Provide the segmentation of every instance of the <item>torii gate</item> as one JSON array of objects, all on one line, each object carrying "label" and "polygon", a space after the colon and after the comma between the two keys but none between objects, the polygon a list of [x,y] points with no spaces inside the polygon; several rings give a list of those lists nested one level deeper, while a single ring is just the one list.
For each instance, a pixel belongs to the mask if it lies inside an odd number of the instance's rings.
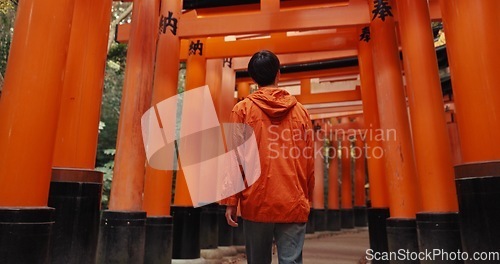
[{"label": "torii gate", "polygon": [[[455,252],[461,247],[456,242],[461,240],[465,251],[471,253],[493,251],[499,247],[500,228],[487,223],[494,221],[499,210],[495,203],[497,197],[500,140],[492,131],[500,130],[499,80],[496,76],[496,64],[500,58],[500,36],[487,32],[494,32],[500,3],[495,0],[484,0],[471,6],[467,0],[413,1],[396,0],[398,9],[390,0],[315,1],[262,1],[258,4],[191,11],[181,15],[181,1],[162,1],[160,15],[163,19],[177,19],[178,25],[164,23],[161,32],[157,34],[159,0],[136,0],[130,31],[129,50],[118,140],[115,174],[110,211],[104,213],[97,256],[100,263],[115,259],[140,263],[158,249],[145,233],[147,210],[149,227],[170,225],[168,205],[164,208],[157,202],[169,196],[168,172],[156,172],[149,169],[144,188],[144,153],[140,133],[140,117],[145,109],[176,93],[178,63],[181,59],[181,39],[218,41],[223,47],[221,37],[228,35],[265,34],[286,38],[279,32],[325,30],[336,28],[340,31],[370,25],[372,40],[362,41],[350,48],[358,51],[363,107],[367,107],[365,91],[376,91],[368,109],[378,109],[378,119],[365,117],[365,125],[379,122],[381,129],[397,129],[397,140],[383,142],[386,162],[385,173],[389,195],[387,200],[381,191],[372,202],[370,239],[388,243],[389,250],[407,249],[413,252],[426,249],[440,248],[447,252]],[[82,98],[78,92],[91,92],[90,97],[96,98],[93,89],[72,89],[65,87],[65,72],[70,73],[86,59],[84,52],[72,47],[86,32],[77,21],[96,21],[99,30],[90,30],[95,37],[89,43],[96,44],[103,64],[105,51],[99,37],[110,19],[95,19],[95,14],[107,14],[111,1],[93,1],[80,5],[81,1],[59,0],[50,2],[39,0],[20,1],[0,109],[0,226],[12,231],[0,234],[2,239],[0,258],[6,262],[15,262],[22,256],[28,262],[48,262],[50,229],[53,224],[53,209],[47,208],[52,167],[60,162],[74,171],[70,173],[74,183],[81,184],[83,179],[73,175],[85,175],[86,181],[92,177],[92,166],[85,162],[92,159],[92,151],[85,151],[82,159],[67,159],[81,144],[95,150],[95,133],[81,142],[82,137],[58,141],[63,133],[72,127],[71,122],[59,117],[75,109],[74,120],[88,120],[82,105],[91,107],[94,113],[99,104],[97,98],[73,108],[69,101]],[[454,180],[434,52],[429,25],[430,19],[441,19],[441,9],[448,37],[448,52],[454,87],[463,161],[456,169],[460,214],[455,214],[458,209],[454,188]],[[204,82],[207,56],[187,56],[189,89]],[[399,25],[411,120],[410,129],[395,28],[396,19]],[[184,228],[196,233],[197,225],[196,218],[184,218],[195,222],[178,222],[175,232]],[[106,244],[105,237],[116,235],[117,230],[124,230],[122,244]],[[73,131],[96,131],[96,118],[94,114],[89,122]],[[178,180],[176,199],[186,203],[186,187]],[[36,238],[18,228],[20,224],[40,230]],[[368,161],[371,186],[382,178],[383,174],[373,174]],[[183,258],[198,257],[195,240],[194,245]],[[462,219],[462,239],[458,238],[457,215]],[[271,45],[272,41],[261,40],[253,48]],[[128,247],[137,248],[131,256],[121,250]],[[174,219],[186,212],[196,212],[187,205]],[[436,226],[444,226],[439,235],[432,235]],[[24,254],[23,247],[33,248],[32,254]],[[98,59],[94,67],[84,68],[99,72]],[[292,36],[298,40],[307,40],[311,36]],[[329,47],[322,45],[317,51],[327,52]],[[215,49],[208,54],[221,54],[225,51]],[[238,23],[234,23],[234,17],[228,14],[238,14]],[[91,45],[79,48],[89,53]],[[480,193],[472,199],[468,193]],[[87,80],[83,74],[74,78]],[[144,208],[141,202],[144,189]],[[229,43],[233,48],[241,44]],[[474,204],[483,204],[479,210]],[[54,3],[59,9],[54,13]]]},{"label": "torii gate", "polygon": [[[209,55],[214,56],[227,57],[227,54],[236,55],[249,55],[254,52],[250,50],[249,47],[263,47],[260,45],[269,45],[273,41],[277,41],[277,43],[281,43],[280,42],[279,36],[283,37],[283,34],[273,38],[273,34],[271,34],[271,40],[247,40],[235,41],[243,43],[242,46],[247,47],[241,52],[248,52],[242,54],[237,52],[236,48],[239,44],[222,42],[221,38],[210,39],[196,40],[197,45],[202,44],[207,48],[204,51],[204,60],[206,60]],[[184,22],[187,16],[188,23],[200,23],[198,26],[209,24],[211,25],[204,28],[204,30],[193,36],[186,33],[185,37],[187,38],[212,36],[231,34],[248,34],[257,33],[252,31],[247,28],[240,27],[232,25],[229,28],[231,29],[225,29],[224,33],[218,32],[215,25],[227,24],[227,21],[223,21],[223,17],[209,17],[198,18],[191,13],[187,13],[185,18],[183,16],[180,20]],[[324,22],[321,26],[316,23],[321,20],[321,16],[314,12],[318,10],[310,11],[311,10],[301,13],[302,17],[310,18],[314,16],[316,20],[313,22],[309,21],[309,20],[301,24],[305,27],[299,29],[319,29],[331,27],[337,26],[326,23],[328,25],[326,27]],[[349,14],[356,18],[353,19],[359,19],[359,16],[355,16],[356,12],[361,12],[359,11],[366,7],[366,3],[363,1],[353,1],[347,6],[341,7],[337,7],[332,10],[340,11],[344,14],[351,12],[353,12]],[[297,14],[292,11],[288,11],[286,14],[278,9],[276,9],[276,5],[265,3],[263,2],[261,7],[262,11],[265,15],[272,13],[273,17],[290,15],[293,16]],[[210,46],[208,41],[212,41],[221,45],[221,48],[213,48],[212,53],[208,52]],[[360,21],[343,21],[343,26],[348,26],[359,25]],[[411,197],[411,199],[416,199],[415,192],[412,193],[402,193],[403,197]],[[244,22],[246,18],[247,19],[256,19],[252,14],[247,16],[240,17]],[[275,52],[279,54],[281,52],[279,47],[283,46],[283,45],[276,47]],[[292,25],[297,22],[292,19],[284,20],[285,21],[292,21],[291,24]],[[271,31],[276,30],[283,30],[279,25],[277,29],[267,29]],[[286,37],[291,39],[294,38],[306,39],[306,37],[298,37]],[[226,51],[222,54],[214,55],[212,54],[217,54],[216,51]],[[413,176],[407,176],[411,180],[408,182],[414,181]],[[335,23],[335,19],[329,20],[330,23]],[[197,68],[203,68],[203,65],[198,64]],[[409,142],[409,138],[405,138],[405,142]],[[262,29],[256,32],[266,32]],[[402,128],[406,131],[410,128]],[[184,44],[184,47],[188,47],[189,45]],[[317,51],[324,51],[321,48]],[[200,64],[200,59],[196,61]],[[304,86],[308,82],[303,82]],[[297,28],[293,28],[293,30],[297,30]],[[290,52],[289,48],[286,52]],[[412,208],[414,209],[409,210],[416,210],[416,208]],[[214,29],[216,31],[209,31]],[[204,82],[197,82],[201,84]],[[185,194],[187,192],[181,191]],[[301,51],[300,48],[297,52]],[[437,12],[433,12],[434,15]],[[288,27],[287,30],[291,30]],[[178,34],[182,36],[182,33]],[[227,52],[231,51],[235,53]],[[177,191],[175,193],[181,193]],[[410,207],[412,206],[410,202]],[[437,5],[433,5],[434,7]]]}]

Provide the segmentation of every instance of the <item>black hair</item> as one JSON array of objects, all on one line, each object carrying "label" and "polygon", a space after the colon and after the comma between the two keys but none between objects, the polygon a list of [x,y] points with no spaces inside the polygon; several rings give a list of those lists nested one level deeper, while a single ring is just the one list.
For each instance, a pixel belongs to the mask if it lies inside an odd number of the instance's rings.
[{"label": "black hair", "polygon": [[280,63],[278,58],[275,54],[270,51],[266,50],[262,50],[254,54],[250,60],[248,64],[248,72],[251,78],[257,83],[259,87],[269,86],[274,84],[280,67]]}]

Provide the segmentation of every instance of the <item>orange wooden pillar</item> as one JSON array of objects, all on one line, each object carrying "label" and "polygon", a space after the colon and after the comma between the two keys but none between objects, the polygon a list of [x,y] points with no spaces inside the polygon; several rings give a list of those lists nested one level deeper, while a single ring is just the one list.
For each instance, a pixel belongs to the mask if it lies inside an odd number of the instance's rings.
[{"label": "orange wooden pillar", "polygon": [[[441,248],[448,252],[456,251],[461,249],[458,225],[458,208],[452,163],[451,148],[443,106],[443,99],[432,30],[429,26],[430,17],[428,4],[427,0],[397,0],[398,5],[399,23],[404,60],[408,99],[410,111],[412,135],[422,202],[421,212],[417,214],[418,237],[420,250],[431,250],[435,248]],[[443,225],[449,225],[447,229],[443,231]]]},{"label": "orange wooden pillar", "polygon": [[53,167],[77,168],[94,170],[98,137],[98,132],[102,95],[107,52],[107,37],[109,30],[110,13],[112,1],[94,1],[76,1],[69,48],[64,81],[53,162]]},{"label": "orange wooden pillar", "polygon": [[[221,125],[224,123],[230,123],[230,115],[235,102],[236,75],[233,66],[233,58],[226,58],[222,59],[222,75],[220,92],[217,96],[217,100],[214,100],[218,118]],[[245,245],[245,239],[243,231],[243,226],[239,225],[237,228],[228,226],[225,217],[225,206],[220,206],[219,209],[218,219],[219,227],[219,246],[224,246],[231,245],[240,246]],[[238,223],[242,223],[240,208],[237,209]],[[228,236],[232,234],[232,238]],[[207,79],[207,84],[209,84]]]},{"label": "orange wooden pillar", "polygon": [[[98,247],[97,263],[105,263],[114,262],[139,263],[144,262],[145,225],[146,213],[142,211],[144,184],[145,164],[146,160],[141,127],[141,117],[149,109],[151,101],[156,45],[156,38],[158,33],[157,20],[159,5],[159,0],[139,0],[134,2],[134,6],[127,55],[127,65],[125,71],[125,75],[118,128],[114,171],[108,212],[103,212],[102,216]],[[122,228],[130,228],[130,232],[116,232]],[[117,236],[117,241],[128,241],[119,243],[109,238]]]},{"label": "orange wooden pillar", "polygon": [[[232,245],[233,228],[226,223],[225,216],[225,206],[221,206],[215,201],[209,199],[214,197],[212,192],[214,187],[219,185],[219,175],[221,175],[221,170],[217,165],[213,165],[210,172],[204,172],[200,171],[199,186],[207,186],[206,197],[200,200],[207,204],[201,208],[200,227],[200,249],[216,249],[219,245],[224,246],[227,244]],[[206,61],[206,71],[205,82],[209,88],[212,101],[206,103],[212,103],[218,116],[220,115],[220,102],[222,99],[223,63],[223,59],[211,59]],[[217,136],[206,134],[202,135],[201,143],[198,147],[198,150],[201,154],[201,160],[205,160],[210,157],[213,150],[217,149],[219,153],[223,153],[224,149],[224,144],[221,132]],[[201,119],[200,121],[202,124],[205,120]]]},{"label": "orange wooden pillar", "polygon": [[239,82],[237,85],[237,102],[241,101],[242,100],[247,97],[250,93],[250,83],[246,82]]},{"label": "orange wooden pillar", "polygon": [[[177,26],[181,13],[182,6],[180,1],[168,1],[162,0],[160,15],[157,23],[160,25],[156,53],[151,108],[164,100],[178,94],[178,81],[180,57],[180,40],[177,34]],[[144,195],[143,208],[149,217],[165,217],[170,215],[170,207],[172,192],[172,182],[173,170],[166,171],[154,169],[148,165],[146,168],[144,187]]]},{"label": "orange wooden pillar", "polygon": [[[74,0],[41,1],[35,0],[27,0],[19,2],[10,52],[0,106],[0,198],[0,256],[3,263],[17,263],[21,259],[27,263],[49,263],[49,244],[54,217],[54,209],[47,207],[54,147],[64,75],[74,7]],[[58,12],[53,12],[56,5]]]},{"label": "orange wooden pillar", "polygon": [[354,225],[357,227],[362,227],[367,226],[367,222],[366,193],[365,189],[366,179],[366,164],[365,166],[366,158],[365,160],[366,155],[365,151],[366,151],[365,143],[360,135],[355,135],[355,141],[353,155],[355,167],[354,168],[354,206],[353,210],[354,214]]},{"label": "orange wooden pillar", "polygon": [[458,129],[460,136],[463,163],[455,167],[456,182],[459,205],[463,249],[471,254],[475,252],[492,251],[500,246],[500,242],[497,238],[500,234],[500,228],[497,224],[500,207],[498,206],[500,182],[500,138],[496,133],[500,128],[500,89],[500,80],[498,76],[498,62],[500,58],[500,36],[493,33],[499,23],[498,11],[500,7],[500,2],[492,0],[479,1],[474,3],[462,0],[454,1],[440,1],[447,43],[447,49],[454,95]]},{"label": "orange wooden pillar", "polygon": [[[338,231],[341,229],[340,224],[341,223],[340,216],[339,184],[339,159],[338,154],[339,142],[335,134],[332,134],[330,141],[330,148],[328,153],[329,157],[328,178],[328,200],[327,223],[327,230],[332,231]],[[331,122],[335,125],[337,122]]]},{"label": "orange wooden pillar", "polygon": [[53,263],[74,262],[82,262],[89,263],[95,261],[98,234],[102,187],[102,172],[94,171],[97,146],[103,83],[107,51],[107,36],[109,31],[110,15],[112,0],[75,1],[69,48],[64,80],[54,153],[52,178],[48,206],[56,208],[56,219],[54,229],[54,238],[51,243],[52,251],[52,259]]},{"label": "orange wooden pillar", "polygon": [[[250,84],[242,86],[244,87],[240,92],[240,83],[236,83],[236,75],[233,63],[233,58],[223,58],[223,71],[222,92],[221,96],[223,99],[219,103],[219,107],[220,111],[218,115],[220,123],[230,123],[230,116],[232,109],[237,102],[241,92],[245,93],[244,97],[248,96],[250,92]],[[236,246],[245,245],[245,239],[242,226],[241,225],[233,230],[233,244]],[[238,219],[238,223],[242,223],[241,212],[239,205],[237,212]],[[235,98],[235,90],[236,92],[236,98]],[[220,212],[225,214],[225,212]]]},{"label": "orange wooden pillar", "polygon": [[365,189],[366,179],[365,152],[366,148],[363,140],[360,135],[356,135],[355,141],[354,152],[353,156],[355,165],[354,172],[354,180],[355,184],[354,191],[355,194],[354,199],[354,207],[366,207],[366,194]]},{"label": "orange wooden pillar", "polygon": [[419,190],[414,161],[411,136],[407,112],[406,99],[404,92],[398,48],[395,30],[395,23],[392,14],[392,1],[378,1],[368,1],[370,5],[370,15],[373,19],[370,26],[372,43],[375,80],[380,122],[382,132],[385,138],[383,143],[386,162],[386,168],[390,207],[390,217],[387,221],[387,228],[389,251],[397,251],[403,245],[408,245],[405,249],[414,252],[418,252],[415,218],[416,213],[420,208]]},{"label": "orange wooden pillar", "polygon": [[[230,114],[234,105],[234,100],[233,100],[235,92],[236,82],[236,75],[232,65],[232,58],[226,59],[225,58],[223,62],[221,90],[220,97],[216,106],[219,110],[218,115],[219,121],[222,123],[226,122],[230,122]],[[248,91],[249,93],[249,86]],[[239,94],[239,87],[238,92]]]},{"label": "orange wooden pillar", "polygon": [[366,139],[367,151],[366,155],[369,174],[369,180],[370,202],[372,208],[388,208],[389,204],[386,180],[385,163],[385,159],[382,142],[379,137],[376,137],[377,131],[381,131],[380,128],[379,113],[375,83],[374,68],[372,54],[372,45],[370,41],[370,36],[369,27],[364,27],[361,34],[365,35],[365,39],[360,41],[358,50],[361,86],[361,90],[363,106],[363,114],[366,132]]},{"label": "orange wooden pillar", "polygon": [[[144,183],[143,209],[147,214],[146,228],[145,257],[145,263],[153,263],[157,261],[166,263],[171,261],[172,257],[173,237],[172,239],[173,219],[170,215],[170,208],[172,193],[172,184],[173,170],[160,170],[152,168],[149,164],[146,167]],[[181,1],[167,1],[163,0],[158,21],[159,29],[159,33],[157,42],[155,63],[151,107],[155,107],[159,103],[168,98],[177,95],[178,83],[180,50],[180,40],[177,34],[177,24],[181,14]],[[166,129],[175,129],[174,126]]]},{"label": "orange wooden pillar", "polygon": [[156,49],[157,21],[157,3],[153,0],[142,0],[134,3],[130,40],[128,44],[127,62],[120,113],[115,160],[114,174],[109,205],[109,209],[113,211],[142,211],[142,199],[144,188],[145,156],[141,128],[141,116],[151,106],[152,84]]},{"label": "orange wooden pillar", "polygon": [[333,137],[331,140],[329,163],[328,174],[329,178],[328,193],[328,209],[340,209],[339,199],[338,180],[339,161],[338,154],[338,141],[336,137]]},{"label": "orange wooden pillar", "polygon": [[[468,163],[499,160],[500,156],[498,149],[500,145],[500,139],[493,131],[500,129],[500,123],[497,118],[500,113],[500,107],[497,103],[500,97],[500,92],[497,88],[500,80],[497,76],[497,66],[500,55],[498,48],[500,41],[500,36],[490,33],[495,29],[499,19],[496,11],[500,5],[498,1],[488,0],[473,4],[463,0],[455,1],[441,1],[441,6],[447,42],[447,50],[448,54],[457,115],[463,159],[463,163]],[[469,23],[476,19],[475,23]]]},{"label": "orange wooden pillar", "polygon": [[[171,228],[170,206],[172,193],[172,179],[173,171],[170,170],[166,171],[155,169],[148,165],[147,164],[145,174],[143,210],[146,211],[148,219],[153,226],[155,221],[157,222],[161,222],[163,228]],[[146,254],[149,247],[146,246]],[[149,240],[146,240],[147,245]],[[170,255],[171,253],[171,247],[170,250]]]},{"label": "orange wooden pillar", "polygon": [[[205,43],[205,39],[198,39],[196,40],[191,40],[189,54],[186,65],[186,77],[185,90],[188,91],[202,86],[206,84],[206,58],[203,52]],[[190,193],[182,168],[182,162],[181,166],[177,172],[175,190],[174,205],[183,206],[193,206],[191,195],[196,195],[197,190],[193,189],[194,193]],[[194,188],[197,186],[192,186],[190,187]]]},{"label": "orange wooden pillar", "polygon": [[[195,259],[200,258],[200,218],[201,208],[193,208],[193,200],[197,200],[198,190],[199,186],[195,184],[188,187],[182,166],[183,155],[181,149],[187,147],[193,148],[195,147],[200,148],[194,144],[188,146],[179,146],[179,155],[180,167],[176,174],[174,203],[172,207],[172,215],[174,218],[174,225],[179,226],[186,226],[177,232],[174,232],[173,259]],[[206,58],[204,54],[204,50],[206,43],[205,39],[198,39],[196,40],[190,40],[190,44],[189,55],[186,64],[186,77],[185,90],[189,91],[202,86],[206,85]],[[201,128],[202,119],[195,122],[193,129]],[[181,123],[187,115],[183,109],[183,113],[181,117]],[[203,172],[198,172],[199,177]],[[181,134],[182,132],[182,124],[181,126]],[[195,205],[200,207],[200,204]]]},{"label": "orange wooden pillar", "polygon": [[458,165],[462,163],[462,158],[460,144],[460,137],[458,131],[458,127],[456,119],[456,114],[453,112],[449,113],[447,113],[447,126],[451,147],[452,162],[454,166]]},{"label": "orange wooden pillar", "polygon": [[315,187],[314,185],[312,204],[311,212],[314,223],[314,231],[326,231],[326,221],[325,208],[324,191],[325,169],[324,164],[325,158],[324,154],[325,154],[324,147],[326,134],[324,128],[324,120],[315,120],[314,149],[314,167]]},{"label": "orange wooden pillar", "polygon": [[[62,11],[53,13],[53,3],[40,3],[36,0],[28,0],[19,3],[18,11],[15,26],[16,33],[13,37],[2,96],[0,103],[0,140],[2,148],[0,150],[1,161],[0,174],[0,206],[47,206],[54,145],[58,121],[60,101],[63,84],[67,52],[60,52],[67,49],[69,43],[74,1],[68,0],[61,0],[57,2]],[[49,33],[53,37],[49,39],[45,38]]]},{"label": "orange wooden pillar", "polygon": [[359,63],[364,122],[366,131],[366,155],[368,168],[369,182],[369,197],[371,206],[368,210],[368,221],[370,241],[370,247],[377,252],[388,252],[388,247],[386,225],[386,220],[389,216],[389,203],[386,179],[385,159],[382,139],[377,136],[377,131],[381,131],[380,126],[377,98],[375,83],[374,68],[372,54],[372,44],[369,27],[364,27],[360,33],[361,38],[358,48],[358,59]]},{"label": "orange wooden pillar", "polygon": [[221,115],[221,111],[220,107],[221,101],[225,98],[221,97],[222,93],[223,71],[224,63],[222,59],[210,59],[206,61],[206,75],[205,82],[209,87],[210,92],[212,99],[214,107],[218,117]]},{"label": "orange wooden pillar", "polygon": [[[343,134],[339,135],[341,143],[341,174],[342,172],[341,181],[341,228],[351,229],[354,228],[354,219],[352,189],[351,162],[351,141],[350,136],[344,129]],[[343,124],[349,124],[350,122],[349,117],[342,117],[341,122]]]}]

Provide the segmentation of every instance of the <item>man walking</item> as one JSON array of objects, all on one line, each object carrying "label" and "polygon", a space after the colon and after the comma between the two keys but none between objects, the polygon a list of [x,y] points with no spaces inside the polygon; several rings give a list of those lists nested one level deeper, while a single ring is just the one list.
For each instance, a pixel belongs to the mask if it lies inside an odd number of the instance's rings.
[{"label": "man walking", "polygon": [[272,249],[273,237],[276,242],[278,251],[279,264],[302,263],[302,251],[314,184],[314,149],[312,139],[313,133],[312,124],[306,109],[291,95],[285,90],[278,87],[280,63],[276,55],[269,51],[263,50],[253,55],[248,65],[248,71],[251,77],[259,86],[258,90],[237,104],[233,109],[231,115],[232,122],[245,124],[251,127],[254,131],[259,152],[261,175],[255,183],[236,195],[225,199],[221,203],[227,205],[226,216],[228,224],[234,227],[238,226],[236,215],[237,205],[240,204],[246,240],[246,253],[249,264],[270,264],[272,259]]}]

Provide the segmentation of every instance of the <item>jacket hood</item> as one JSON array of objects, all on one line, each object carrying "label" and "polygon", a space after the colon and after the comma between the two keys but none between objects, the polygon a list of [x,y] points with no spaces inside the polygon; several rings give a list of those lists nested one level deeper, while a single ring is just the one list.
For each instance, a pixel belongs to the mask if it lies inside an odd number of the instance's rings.
[{"label": "jacket hood", "polygon": [[288,113],[297,103],[297,101],[295,97],[289,94],[286,90],[278,88],[262,88],[248,96],[248,99],[255,103],[263,112],[271,118],[280,120],[284,118]]}]

